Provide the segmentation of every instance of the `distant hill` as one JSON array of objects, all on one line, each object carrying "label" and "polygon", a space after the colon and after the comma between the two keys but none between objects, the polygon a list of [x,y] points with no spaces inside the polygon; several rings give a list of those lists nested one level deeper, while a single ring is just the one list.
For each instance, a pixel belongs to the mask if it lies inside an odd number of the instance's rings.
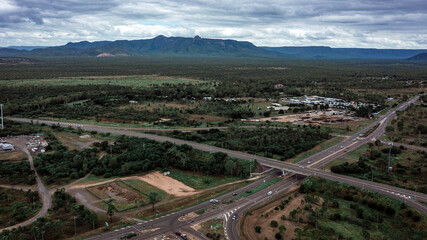
[{"label": "distant hill", "polygon": [[18,50],[31,50],[41,48],[45,48],[48,46],[10,46],[6,48],[10,48]]},{"label": "distant hill", "polygon": [[397,49],[377,49],[355,48],[334,48],[323,46],[314,46],[312,47],[261,47],[266,50],[274,51],[298,58],[323,59],[395,59],[393,60],[402,59],[406,59],[419,53],[426,52],[426,50],[419,50]]},{"label": "distant hill", "polygon": [[204,56],[227,57],[283,57],[283,54],[266,50],[258,47],[249,42],[231,40],[211,39],[207,39],[197,36],[193,38],[175,37],[166,37],[161,35],[152,39],[136,40],[101,41],[97,42],[89,42],[85,41],[74,43],[69,43],[65,45],[40,49],[34,49],[30,51],[18,52],[8,51],[0,48],[0,56],[16,56],[20,55],[25,56],[108,56],[112,55],[117,56]]},{"label": "distant hill", "polygon": [[427,52],[423,52],[425,53],[421,53],[416,55],[409,58],[408,59],[408,60],[413,61],[418,61],[427,62]]},{"label": "distant hill", "polygon": [[376,59],[405,60],[413,56],[427,51],[427,50],[387,49],[342,48],[333,48],[325,46],[301,47],[258,47],[249,42],[243,41],[215,39],[208,39],[197,36],[193,38],[177,37],[166,37],[161,35],[151,39],[133,40],[101,41],[91,42],[86,41],[76,42],[70,42],[63,46],[45,47],[32,47],[0,48],[0,57],[10,57],[17,56],[21,57],[38,56],[60,56],[64,57],[77,56],[109,57],[120,56],[175,56],[212,57],[279,58],[329,59]]}]

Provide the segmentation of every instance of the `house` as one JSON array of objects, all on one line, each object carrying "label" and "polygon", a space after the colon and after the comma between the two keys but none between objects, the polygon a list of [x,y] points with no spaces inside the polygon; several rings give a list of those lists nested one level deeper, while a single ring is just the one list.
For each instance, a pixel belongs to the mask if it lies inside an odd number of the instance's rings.
[{"label": "house", "polygon": [[42,140],[41,142],[40,140],[40,145],[44,147],[48,146],[48,144],[46,140]]},{"label": "house", "polygon": [[203,97],[203,100],[210,101],[212,100],[212,97]]},{"label": "house", "polygon": [[13,151],[15,150],[13,145],[8,143],[4,143],[0,144],[0,149],[4,151]]},{"label": "house", "polygon": [[275,83],[274,88],[279,89],[284,87],[284,85],[279,83],[277,84],[276,85]]}]

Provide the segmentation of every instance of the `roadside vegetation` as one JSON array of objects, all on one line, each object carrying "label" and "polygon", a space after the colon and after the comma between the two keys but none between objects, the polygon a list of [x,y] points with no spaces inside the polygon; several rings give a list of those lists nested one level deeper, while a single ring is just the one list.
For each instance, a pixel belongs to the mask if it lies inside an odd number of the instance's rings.
[{"label": "roadside vegetation", "polygon": [[384,138],[391,141],[402,143],[427,147],[427,95],[423,95],[415,104],[413,104],[403,111],[401,112],[397,112],[397,119],[393,119],[390,123],[386,128],[386,134]]},{"label": "roadside vegetation", "polygon": [[280,197],[275,201],[262,205],[250,210],[243,219],[243,236],[253,239],[317,239],[321,240],[332,239],[352,239],[356,240],[369,239],[425,239],[427,236],[425,216],[401,202],[376,193],[351,186],[309,176],[301,185],[299,190]]},{"label": "roadside vegetation", "polygon": [[267,157],[273,157],[284,160],[294,157],[295,155],[308,150],[320,143],[330,138],[329,131],[323,128],[313,126],[301,125],[294,127],[289,125],[284,128],[259,128],[253,129],[235,128],[231,127],[224,131],[216,129],[204,130],[199,130],[196,132],[186,132],[174,131],[168,135],[176,138],[208,144],[233,150],[242,151]]},{"label": "roadside vegetation", "polygon": [[[400,147],[390,146],[381,144],[380,141],[376,141],[375,144],[370,143],[369,145],[360,148],[348,154],[349,158],[358,159],[357,162],[350,163],[346,161],[340,164],[330,167],[331,171],[337,173],[357,177],[362,179],[369,180],[424,193],[427,193],[427,168],[425,164],[425,159],[427,159],[427,152],[416,151]],[[387,172],[389,152],[390,153],[392,170]]]},{"label": "roadside vegetation", "polygon": [[6,162],[0,161],[0,184],[5,184],[20,185],[18,184],[27,185],[32,185],[36,183],[35,175],[33,170],[31,170],[29,162],[25,161],[21,162]]},{"label": "roadside vegetation", "polygon": [[38,218],[37,221],[27,226],[10,230],[5,230],[0,233],[0,239],[40,240],[38,239],[50,240],[70,238],[74,236],[75,231],[80,234],[96,229],[101,225],[101,221],[96,214],[86,209],[84,206],[77,204],[75,199],[68,194],[61,190],[57,190],[53,196],[53,205],[47,216]]},{"label": "roadside vegetation", "polygon": [[42,205],[40,201],[39,196],[37,191],[27,191],[11,189],[3,188],[0,187],[0,228],[11,226],[24,221],[30,218],[36,214],[40,209]]}]

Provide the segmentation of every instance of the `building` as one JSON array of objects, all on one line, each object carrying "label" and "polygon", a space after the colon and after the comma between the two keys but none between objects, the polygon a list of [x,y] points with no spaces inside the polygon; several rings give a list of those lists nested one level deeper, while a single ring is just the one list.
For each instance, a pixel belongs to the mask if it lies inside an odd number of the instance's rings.
[{"label": "building", "polygon": [[284,85],[279,83],[280,84],[276,84],[275,83],[274,88],[279,89],[284,87]]},{"label": "building", "polygon": [[13,151],[15,150],[13,145],[8,143],[1,143],[0,145],[0,149],[4,151]]}]

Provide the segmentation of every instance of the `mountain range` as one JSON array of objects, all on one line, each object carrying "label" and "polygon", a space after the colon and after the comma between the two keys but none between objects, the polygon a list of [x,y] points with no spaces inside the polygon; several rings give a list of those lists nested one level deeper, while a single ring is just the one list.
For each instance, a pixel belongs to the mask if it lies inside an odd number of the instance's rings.
[{"label": "mountain range", "polygon": [[[85,41],[68,43],[62,46],[47,47],[31,46],[13,46],[6,48],[0,48],[0,56],[4,57],[19,56],[60,56],[64,57],[71,56],[86,56],[101,57],[124,56],[178,56],[211,57],[281,58],[328,59],[386,59],[397,60],[407,59],[422,53],[427,53],[427,50],[389,49],[344,48],[335,48],[319,46],[307,47],[258,47],[249,42],[243,41],[201,38],[198,35],[193,38],[177,37],[166,37],[161,35],[151,39],[133,40],[101,41],[91,42]],[[416,61],[418,59],[410,59]]]}]

